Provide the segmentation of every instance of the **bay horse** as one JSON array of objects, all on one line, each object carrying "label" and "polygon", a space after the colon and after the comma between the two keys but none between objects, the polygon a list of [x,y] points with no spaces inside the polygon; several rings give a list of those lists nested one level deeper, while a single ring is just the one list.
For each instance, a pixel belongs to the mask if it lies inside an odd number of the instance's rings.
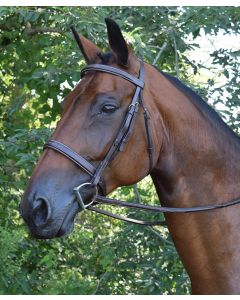
[{"label": "bay horse", "polygon": [[[93,43],[74,31],[77,42],[88,65],[82,72],[82,78],[75,88],[65,99],[61,119],[51,139],[47,144],[36,166],[20,204],[20,211],[32,234],[37,238],[52,238],[62,236],[69,233],[73,226],[75,216],[81,209],[94,207],[94,196],[98,193],[103,196],[120,186],[134,184],[150,174],[162,205],[169,207],[188,208],[199,206],[206,207],[210,204],[217,207],[239,197],[240,191],[238,184],[240,176],[240,144],[239,139],[220,118],[215,111],[190,89],[176,79],[139,60],[128,46],[118,25],[113,20],[106,18],[108,38],[111,51],[105,54]],[[224,207],[222,209],[183,214],[165,212],[167,225],[180,257],[190,277],[193,294],[240,294],[240,205]]]}]

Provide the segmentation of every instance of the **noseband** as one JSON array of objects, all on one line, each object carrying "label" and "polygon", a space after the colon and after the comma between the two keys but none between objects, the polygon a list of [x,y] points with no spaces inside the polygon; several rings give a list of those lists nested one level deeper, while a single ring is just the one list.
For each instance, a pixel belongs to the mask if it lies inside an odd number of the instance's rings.
[{"label": "noseband", "polygon": [[[119,200],[107,198],[98,194],[98,190],[101,189],[102,193],[105,194],[104,182],[102,178],[102,174],[105,169],[114,158],[119,151],[123,151],[124,147],[128,140],[133,128],[138,111],[140,105],[143,109],[147,141],[147,148],[149,159],[149,167],[148,174],[150,173],[153,167],[153,161],[152,157],[153,151],[153,144],[150,123],[150,116],[148,111],[144,104],[143,98],[144,78],[145,74],[144,69],[144,65],[142,61],[140,61],[140,69],[138,78],[124,71],[114,67],[100,64],[91,64],[82,69],[81,74],[81,78],[85,76],[88,73],[96,71],[106,73],[120,77],[128,81],[136,86],[135,92],[122,123],[117,134],[104,159],[96,167],[90,162],[70,148],[61,142],[54,140],[50,140],[44,145],[44,149],[49,148],[54,150],[66,157],[91,176],[90,182],[83,183],[73,189],[81,211],[87,209],[121,220],[143,225],[162,225],[166,223],[163,221],[145,221],[133,219],[117,215],[107,211],[94,207],[96,204],[104,204],[145,210],[164,213],[183,213],[198,212],[231,206],[240,203],[240,198],[223,204],[202,206],[189,208],[180,208],[145,205],[137,203],[130,203]],[[87,186],[95,188],[95,195],[89,203],[84,203],[84,201],[81,193],[81,189]]]}]

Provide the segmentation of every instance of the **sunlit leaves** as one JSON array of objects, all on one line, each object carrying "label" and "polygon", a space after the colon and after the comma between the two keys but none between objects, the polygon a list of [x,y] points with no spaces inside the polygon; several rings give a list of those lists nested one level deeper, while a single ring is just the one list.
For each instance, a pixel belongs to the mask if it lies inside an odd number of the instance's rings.
[{"label": "sunlit leaves", "polygon": [[[104,18],[109,16],[115,19],[122,28],[124,35],[138,55],[147,62],[154,63],[157,67],[174,75],[178,71],[182,80],[204,97],[208,95],[212,100],[213,106],[224,101],[225,107],[221,112],[235,131],[239,132],[240,117],[236,110],[239,106],[239,50],[232,51],[223,47],[210,54],[213,60],[211,68],[221,68],[220,75],[227,79],[223,87],[215,85],[216,78],[211,78],[202,86],[197,77],[201,68],[207,67],[189,59],[187,51],[201,47],[194,41],[187,43],[186,39],[190,35],[197,39],[202,29],[205,33],[215,35],[220,31],[226,33],[233,32],[239,34],[239,7],[153,7],[0,7],[0,198],[0,263],[2,267],[0,273],[0,294],[184,294],[189,293],[189,281],[176,252],[167,229],[158,227],[155,231],[151,228],[124,224],[120,221],[111,219],[88,212],[79,215],[74,231],[69,237],[57,240],[43,241],[30,239],[18,213],[18,205],[27,181],[40,154],[44,143],[50,135],[59,117],[61,101],[80,78],[80,69],[85,63],[69,29],[73,25],[82,34],[93,41],[102,49],[109,51]],[[138,198],[131,187],[125,187],[114,192],[112,196],[126,200],[139,201],[150,204],[159,204],[152,183],[147,179],[138,185]],[[114,212],[141,219],[164,220],[162,215],[113,208]]]}]

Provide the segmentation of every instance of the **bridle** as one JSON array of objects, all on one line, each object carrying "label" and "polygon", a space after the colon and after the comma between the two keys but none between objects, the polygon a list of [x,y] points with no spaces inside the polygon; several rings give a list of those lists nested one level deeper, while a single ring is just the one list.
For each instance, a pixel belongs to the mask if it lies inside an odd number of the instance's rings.
[{"label": "bridle", "polygon": [[[165,221],[145,221],[124,217],[96,207],[95,206],[99,204],[105,204],[130,208],[146,210],[155,212],[168,213],[186,213],[206,211],[226,207],[240,203],[240,199],[238,199],[222,204],[202,206],[187,208],[179,208],[158,206],[146,205],[138,203],[131,203],[119,200],[107,198],[103,196],[99,195],[98,191],[101,190],[102,194],[105,194],[104,183],[102,176],[105,169],[115,157],[119,151],[123,151],[124,147],[128,140],[131,134],[140,105],[143,110],[145,124],[147,144],[147,148],[149,159],[149,169],[148,174],[150,173],[153,167],[153,143],[150,122],[150,116],[143,100],[144,78],[145,74],[144,69],[144,65],[142,61],[140,61],[140,69],[138,78],[120,69],[102,64],[91,64],[82,69],[81,73],[81,77],[84,77],[87,73],[96,71],[106,73],[123,78],[136,86],[134,94],[124,119],[115,138],[106,155],[97,167],[66,145],[56,140],[50,140],[44,145],[44,149],[49,148],[58,152],[69,159],[84,171],[90,175],[91,179],[89,182],[83,183],[73,189],[81,211],[87,209],[118,219],[142,225],[165,225]],[[82,188],[88,186],[95,189],[95,195],[88,204],[84,202],[81,192]]]}]

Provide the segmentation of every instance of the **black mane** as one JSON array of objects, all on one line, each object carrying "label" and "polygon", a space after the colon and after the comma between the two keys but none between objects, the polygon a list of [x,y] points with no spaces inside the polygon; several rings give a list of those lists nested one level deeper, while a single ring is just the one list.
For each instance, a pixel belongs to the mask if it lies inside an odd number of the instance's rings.
[{"label": "black mane", "polygon": [[193,103],[204,115],[208,116],[208,119],[222,130],[231,135],[236,139],[240,141],[237,135],[229,127],[222,119],[214,109],[205,101],[195,92],[190,88],[184,84],[178,79],[162,71],[161,71],[155,67],[162,75],[168,79],[171,83],[188,97]]}]

